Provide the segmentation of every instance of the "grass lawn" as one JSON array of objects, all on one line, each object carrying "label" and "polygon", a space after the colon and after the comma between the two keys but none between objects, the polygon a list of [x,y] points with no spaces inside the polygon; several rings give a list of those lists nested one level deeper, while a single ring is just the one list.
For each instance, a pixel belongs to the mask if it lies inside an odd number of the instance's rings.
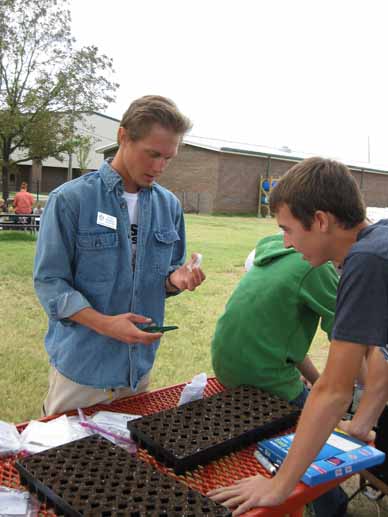
[{"label": "grass lawn", "polygon": [[[230,294],[244,271],[243,267],[246,256],[254,248],[257,239],[278,231],[274,219],[258,219],[254,217],[233,217],[194,215],[186,215],[187,228],[188,256],[194,251],[203,253],[203,268],[207,275],[207,281],[194,293],[186,292],[167,301],[165,324],[178,324],[179,330],[164,335],[153,372],[152,388],[160,387],[189,380],[194,375],[202,371],[212,374],[210,362],[210,343],[215,324]],[[46,390],[48,363],[43,343],[47,322],[47,318],[35,296],[32,284],[32,267],[35,248],[34,237],[24,232],[0,232],[0,314],[1,330],[0,353],[0,420],[19,422],[39,416],[41,403]],[[312,358],[316,358],[321,368],[326,359],[327,345],[324,334],[318,331],[313,347]]]}]

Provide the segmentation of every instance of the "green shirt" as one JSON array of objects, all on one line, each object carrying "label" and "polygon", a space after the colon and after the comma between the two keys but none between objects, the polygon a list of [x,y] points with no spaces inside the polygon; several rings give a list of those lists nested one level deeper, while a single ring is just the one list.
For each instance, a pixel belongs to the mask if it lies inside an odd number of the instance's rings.
[{"label": "green shirt", "polygon": [[338,276],[331,262],[314,269],[294,248],[284,249],[282,235],[273,235],[258,242],[253,266],[242,278],[227,304],[225,311],[218,321],[212,343],[212,361],[216,376],[224,385],[232,387],[243,384],[253,385],[289,401],[295,399],[302,391],[303,385],[300,379],[300,371],[295,367],[305,359],[321,317],[321,327],[329,336],[333,324]]}]

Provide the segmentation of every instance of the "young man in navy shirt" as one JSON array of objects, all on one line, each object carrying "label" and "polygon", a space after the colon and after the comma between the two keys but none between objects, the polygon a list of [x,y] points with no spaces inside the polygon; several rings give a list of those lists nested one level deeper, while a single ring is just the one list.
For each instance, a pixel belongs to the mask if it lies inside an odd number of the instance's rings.
[{"label": "young man in navy shirt", "polygon": [[311,265],[317,267],[330,260],[343,266],[337,296],[336,313],[329,354],[325,370],[314,385],[305,405],[297,429],[295,439],[288,455],[275,477],[268,479],[258,476],[242,480],[234,485],[213,490],[210,494],[214,499],[234,509],[235,517],[254,507],[279,505],[288,497],[303,474],[343,416],[350,402],[354,383],[364,358],[368,356],[368,369],[364,391],[358,410],[351,422],[343,422],[339,425],[350,434],[362,440],[368,440],[373,436],[371,432],[388,399],[388,365],[386,361],[388,334],[388,219],[369,226],[366,220],[365,207],[355,179],[344,164],[317,157],[305,160],[289,170],[272,191],[270,201],[271,211],[275,213],[278,224],[283,230],[285,247],[295,247]]}]

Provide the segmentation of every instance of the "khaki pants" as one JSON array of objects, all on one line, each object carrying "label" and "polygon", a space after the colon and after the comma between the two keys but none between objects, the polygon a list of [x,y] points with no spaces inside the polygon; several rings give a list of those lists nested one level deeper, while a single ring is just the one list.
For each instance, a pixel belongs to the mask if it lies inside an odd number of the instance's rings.
[{"label": "khaki pants", "polygon": [[113,389],[100,389],[87,386],[76,383],[67,378],[57,371],[54,367],[50,366],[49,379],[49,389],[42,408],[42,416],[47,416],[65,412],[79,408],[83,408],[101,403],[108,404],[115,400],[137,394],[146,391],[148,387],[150,379],[150,372],[141,378],[136,391],[134,391],[129,387],[125,387]]}]

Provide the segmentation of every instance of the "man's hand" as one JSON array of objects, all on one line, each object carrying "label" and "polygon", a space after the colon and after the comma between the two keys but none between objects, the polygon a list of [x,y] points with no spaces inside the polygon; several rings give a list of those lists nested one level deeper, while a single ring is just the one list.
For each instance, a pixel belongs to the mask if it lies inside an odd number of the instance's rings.
[{"label": "man's hand", "polygon": [[211,499],[228,507],[234,509],[233,516],[238,516],[253,508],[260,506],[275,506],[284,502],[288,495],[287,493],[281,493],[278,489],[278,484],[275,478],[269,479],[257,474],[257,476],[247,478],[237,481],[234,485],[218,488],[211,491],[207,494]]},{"label": "man's hand", "polygon": [[339,427],[350,435],[363,441],[374,441],[375,437],[375,433],[372,429],[376,424],[380,415],[384,408],[388,399],[388,364],[380,348],[380,347],[368,347],[367,366],[364,371],[365,375],[365,383],[360,401],[355,413],[351,421],[341,421]]},{"label": "man's hand", "polygon": [[352,420],[341,420],[337,427],[351,436],[352,436],[366,442],[374,442],[377,434],[373,430],[357,429]]},{"label": "man's hand", "polygon": [[201,268],[195,265],[196,260],[198,255],[195,253],[193,253],[190,261],[185,264],[173,272],[169,277],[171,284],[175,287],[179,288],[180,292],[186,290],[193,291],[204,281],[206,277]]},{"label": "man's hand", "polygon": [[114,316],[107,316],[103,328],[103,334],[128,344],[138,343],[149,344],[161,338],[164,335],[161,333],[151,333],[145,332],[138,328],[134,323],[150,323],[152,320],[143,316],[131,313],[127,313]]},{"label": "man's hand", "polygon": [[143,316],[131,313],[126,313],[113,316],[104,315],[91,308],[86,308],[71,316],[71,320],[88,327],[100,334],[110,337],[127,344],[141,343],[146,345],[150,344],[163,336],[163,333],[148,333],[141,330],[134,323],[139,323],[148,324],[153,323],[151,319]]}]

